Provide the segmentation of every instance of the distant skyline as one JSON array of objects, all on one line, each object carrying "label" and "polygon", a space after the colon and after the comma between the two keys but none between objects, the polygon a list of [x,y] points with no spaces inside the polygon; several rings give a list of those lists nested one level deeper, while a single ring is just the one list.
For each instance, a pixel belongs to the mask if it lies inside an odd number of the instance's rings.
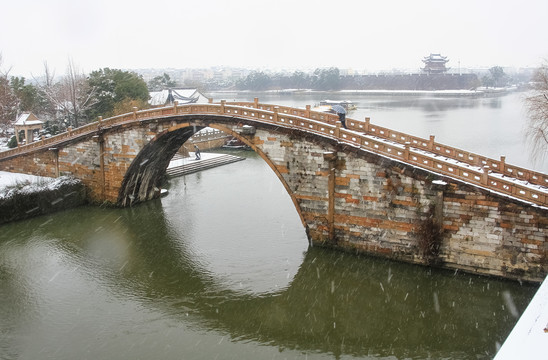
[{"label": "distant skyline", "polygon": [[260,1],[243,0],[223,1],[219,0],[170,2],[165,0],[148,1],[96,0],[19,0],[3,3],[0,25],[0,51],[3,61],[0,68],[14,76],[41,76],[44,72],[44,62],[58,75],[64,74],[70,60],[79,70],[87,73],[105,67],[125,69],[168,68],[207,68],[215,66],[280,69],[311,69],[331,66],[371,72],[401,69],[417,70],[423,65],[421,59],[431,53],[440,53],[450,59],[448,66],[452,68],[486,68],[494,66],[536,67],[548,61],[548,0],[523,0],[519,2],[502,0],[461,1],[419,0],[349,1],[298,0]]}]

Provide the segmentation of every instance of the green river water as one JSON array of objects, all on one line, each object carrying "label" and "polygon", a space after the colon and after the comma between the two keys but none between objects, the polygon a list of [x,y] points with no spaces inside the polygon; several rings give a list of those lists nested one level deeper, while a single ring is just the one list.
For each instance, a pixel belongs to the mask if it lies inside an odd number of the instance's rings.
[{"label": "green river water", "polygon": [[131,208],[121,209],[86,207],[3,225],[0,230],[0,359],[479,359],[492,358],[533,296],[538,286],[406,264],[309,247],[305,232],[291,201],[280,182],[264,161],[250,151],[243,161],[172,180],[166,197]]}]

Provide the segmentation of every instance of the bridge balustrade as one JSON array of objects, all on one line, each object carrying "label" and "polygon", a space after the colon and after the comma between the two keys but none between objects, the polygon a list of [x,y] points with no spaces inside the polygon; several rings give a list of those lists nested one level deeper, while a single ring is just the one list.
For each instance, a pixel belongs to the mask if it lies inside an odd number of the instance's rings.
[{"label": "bridge balustrade", "polygon": [[483,167],[487,166],[489,170],[495,171],[514,178],[527,181],[542,186],[548,186],[548,176],[544,174],[515,166],[506,164],[503,156],[500,160],[495,160],[484,156],[434,142],[434,136],[431,136],[429,140],[370,124],[367,117],[364,125],[361,121],[353,120],[347,123],[348,127],[355,130],[374,134],[379,137],[396,141],[402,143],[411,143],[414,147],[434,153],[438,155],[454,159],[470,165]]},{"label": "bridge balustrade", "polygon": [[230,135],[228,135],[220,130],[214,129],[207,130],[203,130],[198,132],[193,135],[190,139],[195,142],[202,142],[210,140],[215,140],[225,138]]},{"label": "bridge balustrade", "polygon": [[[0,159],[13,156],[56,144],[76,137],[88,135],[102,128],[107,128],[117,125],[178,115],[201,114],[229,115],[296,128],[336,139],[347,144],[403,161],[422,168],[453,177],[534,203],[547,206],[546,188],[539,188],[548,186],[548,175],[506,164],[503,156],[499,161],[444,145],[436,143],[433,136],[428,140],[371,124],[368,117],[363,121],[347,118],[348,129],[340,128],[339,117],[334,114],[312,111],[309,106],[303,109],[267,104],[260,104],[256,98],[254,102],[236,102],[228,103],[223,100],[219,103],[178,105],[137,111],[97,121],[38,142],[33,143],[0,153]],[[519,184],[515,179],[529,182],[530,184]],[[537,185],[535,189],[531,184]]]}]

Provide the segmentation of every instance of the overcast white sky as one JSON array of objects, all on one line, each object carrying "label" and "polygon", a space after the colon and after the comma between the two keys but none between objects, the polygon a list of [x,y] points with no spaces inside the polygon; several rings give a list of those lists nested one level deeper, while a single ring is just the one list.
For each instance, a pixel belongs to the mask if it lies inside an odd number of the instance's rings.
[{"label": "overcast white sky", "polygon": [[0,52],[3,58],[2,70],[11,68],[10,75],[37,76],[43,74],[44,62],[59,75],[64,73],[70,58],[81,71],[88,72],[105,67],[125,69],[230,66],[257,68],[293,68],[311,69],[330,66],[360,70],[418,69],[422,64],[421,59],[430,53],[441,53],[450,59],[449,67],[473,67],[510,66],[523,67],[539,65],[548,58],[548,0],[462,0],[454,1],[432,0],[339,0],[335,1],[313,0],[195,0],[191,1],[141,0],[14,0],[2,2],[0,19]]}]

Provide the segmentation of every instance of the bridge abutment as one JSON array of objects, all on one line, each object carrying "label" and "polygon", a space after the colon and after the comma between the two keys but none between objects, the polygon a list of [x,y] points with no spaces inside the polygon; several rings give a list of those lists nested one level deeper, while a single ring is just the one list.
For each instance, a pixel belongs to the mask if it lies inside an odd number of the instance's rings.
[{"label": "bridge abutment", "polygon": [[341,143],[310,140],[290,132],[275,134],[270,131],[258,130],[254,140],[255,146],[269,158],[296,205],[313,245],[331,247],[353,252],[370,254],[408,262],[433,265],[476,273],[517,279],[542,280],[548,271],[546,233],[548,222],[546,209],[524,205],[519,200],[496,195],[468,184],[434,174],[410,165],[351,148]]}]

